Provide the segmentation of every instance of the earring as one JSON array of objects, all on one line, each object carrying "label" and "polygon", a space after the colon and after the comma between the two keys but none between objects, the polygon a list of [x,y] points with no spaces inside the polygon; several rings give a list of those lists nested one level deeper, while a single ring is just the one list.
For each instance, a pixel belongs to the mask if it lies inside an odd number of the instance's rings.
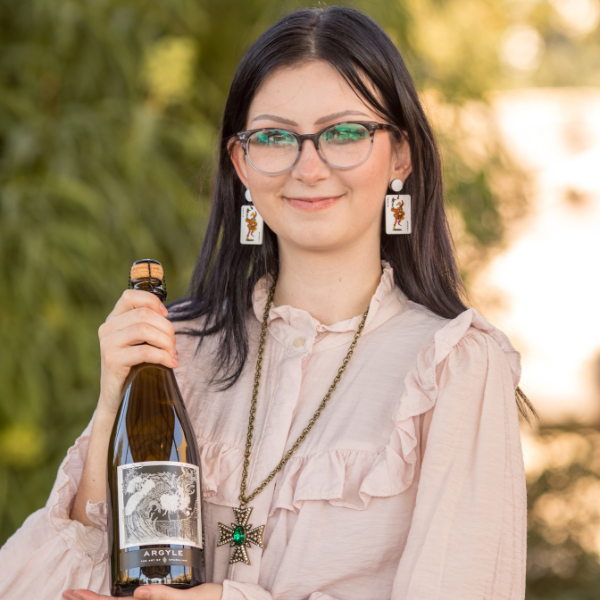
[{"label": "earring", "polygon": [[385,198],[385,212],[386,234],[390,235],[403,234],[411,234],[411,195],[399,195],[396,193],[402,191],[403,183],[400,179],[395,179],[390,183],[390,187],[393,193],[388,193]]},{"label": "earring", "polygon": [[240,243],[244,245],[262,245],[263,241],[263,237],[264,221],[253,204],[249,188],[245,192],[245,198],[249,204],[241,206],[240,239]]}]

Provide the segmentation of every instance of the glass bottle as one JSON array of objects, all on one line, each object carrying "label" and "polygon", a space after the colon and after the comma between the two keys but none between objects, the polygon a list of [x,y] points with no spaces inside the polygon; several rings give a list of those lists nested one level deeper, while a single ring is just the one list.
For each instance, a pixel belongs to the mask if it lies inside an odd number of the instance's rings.
[{"label": "glass bottle", "polygon": [[[150,584],[161,584],[180,589],[188,589],[204,582],[204,566],[201,497],[201,473],[197,442],[173,370],[162,365],[143,363],[132,368],[123,387],[123,396],[110,439],[107,470],[107,491],[109,548],[111,552],[111,594],[118,597],[132,596],[138,586]],[[162,266],[155,260],[144,260],[133,263],[130,274],[130,287],[154,294],[164,302],[167,295]]]}]

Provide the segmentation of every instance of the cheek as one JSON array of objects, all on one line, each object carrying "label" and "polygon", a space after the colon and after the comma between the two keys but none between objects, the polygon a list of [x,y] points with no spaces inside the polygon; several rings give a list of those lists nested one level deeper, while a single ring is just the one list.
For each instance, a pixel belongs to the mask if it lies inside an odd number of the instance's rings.
[{"label": "cheek", "polygon": [[385,197],[389,184],[388,180],[389,170],[385,161],[376,157],[371,156],[374,160],[370,160],[354,172],[347,172],[352,174],[348,181],[349,187],[353,190],[353,195],[360,204],[366,209],[370,211],[382,209]]},{"label": "cheek", "polygon": [[280,219],[279,214],[282,208],[281,191],[284,185],[286,176],[285,174],[278,176],[266,176],[256,172],[250,167],[248,174],[248,179],[249,187],[252,191],[252,198],[253,202],[263,218],[269,225],[273,229],[277,229]]},{"label": "cheek", "polygon": [[273,176],[260,173],[254,169],[248,161],[247,157],[244,157],[246,168],[247,178],[249,187],[256,196],[270,196],[279,192],[280,192],[289,174],[287,173]]}]

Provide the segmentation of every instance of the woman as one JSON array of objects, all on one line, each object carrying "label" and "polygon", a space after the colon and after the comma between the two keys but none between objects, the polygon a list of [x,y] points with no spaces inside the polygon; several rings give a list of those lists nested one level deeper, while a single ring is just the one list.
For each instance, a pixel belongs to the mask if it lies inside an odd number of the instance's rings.
[{"label": "woman", "polygon": [[[198,600],[521,599],[524,595],[526,513],[525,484],[515,394],[520,372],[519,356],[505,335],[464,304],[444,208],[439,155],[408,71],[391,41],[377,25],[356,10],[334,7],[293,12],[259,37],[238,67],[224,111],[220,156],[209,225],[193,278],[191,298],[171,306],[170,316],[152,294],[125,291],[99,332],[102,352],[101,396],[92,422],[68,453],[46,508],[32,515],[2,550],[4,598],[22,598],[35,589],[37,598],[95,599],[108,593],[104,471],[108,441],[124,380],[131,366],[144,361],[174,367],[200,444],[205,502],[204,529],[209,583],[184,592],[152,585],[136,590],[135,598]],[[233,560],[222,524],[233,523],[243,493],[255,528],[264,524],[264,550],[256,543]],[[242,477],[252,390],[258,389],[247,478]],[[264,218],[263,235],[239,216],[247,191],[255,208],[245,212],[246,219]],[[404,235],[386,234],[388,198],[393,231],[405,220]],[[317,418],[299,445],[293,446],[313,416]],[[277,465],[292,446],[295,450],[284,465]],[[36,584],[23,577],[35,571]]]}]

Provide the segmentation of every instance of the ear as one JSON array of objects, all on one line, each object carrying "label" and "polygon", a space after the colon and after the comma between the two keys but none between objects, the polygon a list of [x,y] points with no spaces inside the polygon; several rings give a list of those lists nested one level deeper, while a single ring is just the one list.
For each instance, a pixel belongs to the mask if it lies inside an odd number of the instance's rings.
[{"label": "ear", "polygon": [[398,136],[392,135],[392,168],[391,179],[397,178],[404,182],[412,171],[412,165],[410,148],[406,132],[402,130],[400,140]]},{"label": "ear", "polygon": [[237,174],[243,185],[248,189],[247,168],[246,156],[242,144],[236,137],[230,139],[227,145],[228,151]]}]

